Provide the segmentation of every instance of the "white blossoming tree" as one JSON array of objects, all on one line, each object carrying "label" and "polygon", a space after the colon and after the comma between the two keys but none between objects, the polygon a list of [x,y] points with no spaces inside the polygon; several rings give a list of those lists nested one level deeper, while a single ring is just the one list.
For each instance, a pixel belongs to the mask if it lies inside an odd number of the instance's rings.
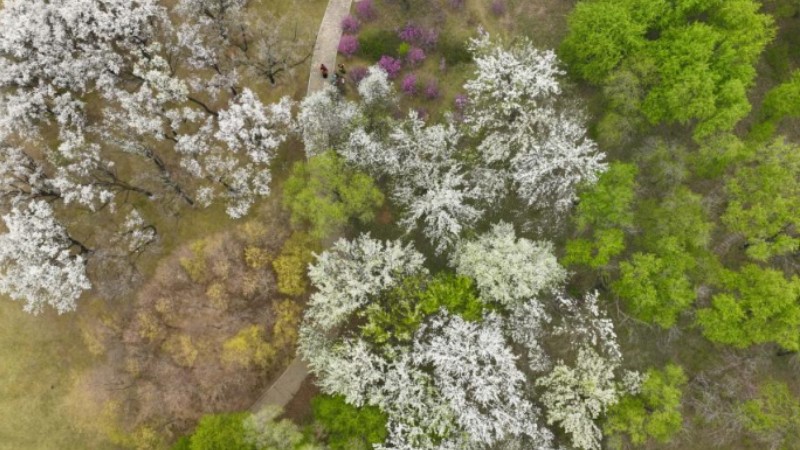
[{"label": "white blossoming tree", "polygon": [[527,434],[546,443],[550,441],[549,431],[539,429],[535,423],[536,411],[524,395],[525,376],[516,368],[516,357],[506,345],[498,317],[489,316],[480,324],[468,322],[457,316],[439,315],[432,318],[419,332],[414,345],[413,359],[419,365],[432,367],[433,379],[443,398],[449,405],[459,426],[470,435],[471,440],[490,446],[496,442],[510,436]]},{"label": "white blossoming tree", "polygon": [[538,51],[527,39],[508,49],[494,44],[487,33],[481,33],[480,37],[471,41],[470,46],[476,66],[475,76],[464,85],[470,100],[464,119],[474,135],[485,136],[477,148],[485,164],[504,166],[508,171],[519,196],[528,204],[561,212],[569,208],[575,198],[575,188],[582,183],[594,183],[605,168],[604,156],[587,136],[584,124],[575,108],[561,100],[562,92],[559,79],[563,74],[554,51]]},{"label": "white blossoming tree", "polygon": [[53,210],[47,202],[40,200],[15,207],[3,217],[8,232],[0,236],[0,292],[16,300],[25,301],[25,311],[36,314],[40,313],[45,306],[50,306],[60,313],[75,310],[77,300],[85,290],[91,289],[91,285],[86,275],[84,258],[71,250],[76,247],[83,251],[88,251],[83,246],[69,236],[62,225],[57,222],[53,216]]},{"label": "white blossoming tree", "polygon": [[317,290],[310,299],[306,318],[323,330],[328,330],[342,323],[349,315],[369,302],[370,296],[375,295],[393,286],[404,276],[424,272],[422,255],[408,245],[395,241],[383,243],[364,234],[352,241],[342,239],[336,242],[330,249],[318,256],[317,261],[309,267],[308,275]]},{"label": "white blossoming tree", "polygon": [[485,301],[496,301],[511,308],[515,303],[534,298],[543,291],[551,291],[560,286],[566,278],[566,270],[559,265],[553,251],[553,245],[548,242],[537,242],[522,238],[517,238],[512,225],[501,221],[492,227],[490,231],[481,235],[473,241],[464,241],[459,244],[453,254],[451,263],[459,274],[470,276],[476,280],[476,284]]},{"label": "white blossoming tree", "polygon": [[625,388],[616,379],[615,372],[618,368],[618,361],[601,356],[590,347],[583,347],[579,351],[573,368],[560,361],[550,374],[537,380],[537,385],[545,390],[540,398],[547,412],[547,424],[559,424],[570,436],[572,444],[576,449],[601,449],[602,431],[594,421],[603,415],[609,407],[617,403]]},{"label": "white blossoming tree", "polygon": [[[505,342],[501,315],[490,314],[471,322],[453,313],[437,310],[422,315],[410,341],[374,341],[366,329],[343,326],[357,317],[369,317],[384,299],[392,299],[393,292],[405,292],[417,282],[427,277],[422,256],[413,249],[398,242],[384,243],[364,235],[352,241],[340,240],[329,250],[321,254],[308,271],[317,292],[312,295],[300,332],[299,349],[325,393],[343,395],[350,404],[378,406],[388,417],[388,439],[379,448],[444,449],[483,448],[511,437],[524,435],[546,449],[551,439],[549,431],[536,426],[538,411],[526,397],[525,378],[516,367],[516,357]],[[431,295],[448,295],[443,290]]]},{"label": "white blossoming tree", "polygon": [[299,130],[302,136],[307,157],[311,157],[329,150],[337,148],[345,140],[353,122],[360,113],[357,105],[342,98],[333,86],[327,85],[326,87],[305,97],[300,104],[300,110],[297,117]]},{"label": "white blossoming tree", "polygon": [[287,97],[272,105],[264,105],[252,91],[245,89],[241,94],[231,99],[229,105],[215,116],[208,117],[197,133],[184,135],[179,138],[176,149],[182,156],[181,164],[197,179],[210,179],[215,183],[202,185],[199,189],[199,202],[206,206],[219,196],[227,200],[227,214],[236,219],[246,214],[256,199],[270,194],[271,175],[269,168],[278,148],[286,139],[292,125],[291,102]]}]

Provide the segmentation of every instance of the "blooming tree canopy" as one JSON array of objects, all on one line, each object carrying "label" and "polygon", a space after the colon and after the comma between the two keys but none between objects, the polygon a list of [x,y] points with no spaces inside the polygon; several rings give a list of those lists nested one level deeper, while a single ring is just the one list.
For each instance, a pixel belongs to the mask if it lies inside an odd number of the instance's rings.
[{"label": "blooming tree canopy", "polygon": [[71,248],[77,244],[68,235],[63,226],[54,219],[53,210],[47,202],[41,200],[14,207],[3,219],[8,232],[0,236],[0,291],[15,300],[25,301],[25,311],[33,313],[40,313],[46,305],[54,308],[61,314],[75,309],[77,300],[84,291],[90,289],[91,285],[86,275],[84,257],[72,253]]}]

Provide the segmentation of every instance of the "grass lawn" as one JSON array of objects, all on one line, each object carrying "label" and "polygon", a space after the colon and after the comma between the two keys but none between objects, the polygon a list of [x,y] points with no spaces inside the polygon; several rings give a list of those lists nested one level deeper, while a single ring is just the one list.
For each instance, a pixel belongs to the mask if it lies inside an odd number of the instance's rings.
[{"label": "grass lawn", "polygon": [[76,375],[92,364],[93,360],[83,343],[76,318],[70,314],[59,316],[49,311],[36,318],[22,311],[21,304],[4,298],[0,300],[0,450],[106,449],[113,448],[101,437],[84,434],[74,427],[75,414],[82,413],[68,408],[66,401]]}]

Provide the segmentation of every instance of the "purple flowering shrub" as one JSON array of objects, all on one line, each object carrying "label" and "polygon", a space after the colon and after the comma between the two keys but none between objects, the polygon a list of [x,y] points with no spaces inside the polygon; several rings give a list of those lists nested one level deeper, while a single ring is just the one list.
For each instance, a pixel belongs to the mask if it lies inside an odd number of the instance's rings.
[{"label": "purple flowering shrub", "polygon": [[398,37],[403,41],[414,45],[418,47],[422,47],[428,49],[434,48],[438,42],[439,35],[437,30],[433,29],[427,29],[416,26],[412,23],[407,23],[398,33]]},{"label": "purple flowering shrub", "polygon": [[456,96],[454,100],[455,108],[458,112],[462,112],[465,110],[469,103],[469,99],[467,95],[462,93],[457,95]]},{"label": "purple flowering shrub", "polygon": [[422,29],[416,26],[412,23],[409,23],[401,29],[398,33],[398,37],[405,42],[410,43],[416,43],[420,38],[422,34]]},{"label": "purple flowering shrub", "polygon": [[449,0],[448,2],[451,8],[458,10],[462,10],[465,3],[465,0]]},{"label": "purple flowering shrub", "polygon": [[506,10],[506,5],[504,0],[494,0],[490,8],[492,13],[496,16],[501,16],[505,14]]},{"label": "purple flowering shrub", "polygon": [[338,48],[338,52],[348,57],[352,56],[358,51],[359,47],[359,41],[355,36],[346,34],[341,38]]},{"label": "purple flowering shrub", "polygon": [[353,15],[348,15],[343,19],[341,24],[343,32],[350,34],[354,34],[358,32],[360,27],[360,23]]},{"label": "purple flowering shrub", "polygon": [[440,96],[440,92],[438,84],[435,80],[430,80],[427,84],[424,91],[425,98],[429,100],[435,100]]},{"label": "purple flowering shrub", "polygon": [[356,67],[351,69],[348,73],[351,80],[356,84],[357,84],[366,77],[368,73],[368,69],[365,67]]},{"label": "purple flowering shrub", "polygon": [[396,59],[390,56],[384,55],[379,60],[378,64],[387,74],[389,79],[393,79],[397,77],[402,68],[402,62],[398,59]]},{"label": "purple flowering shrub", "polygon": [[361,20],[366,21],[371,21],[377,19],[377,13],[375,9],[373,0],[360,0],[355,3],[355,9],[356,13]]},{"label": "purple flowering shrub", "polygon": [[426,59],[426,55],[423,49],[416,47],[412,47],[408,52],[406,56],[408,62],[413,66],[417,66],[421,64]]},{"label": "purple flowering shrub", "polygon": [[412,74],[407,74],[404,78],[401,83],[401,88],[404,93],[411,96],[416,95],[417,91],[417,79],[416,75]]}]

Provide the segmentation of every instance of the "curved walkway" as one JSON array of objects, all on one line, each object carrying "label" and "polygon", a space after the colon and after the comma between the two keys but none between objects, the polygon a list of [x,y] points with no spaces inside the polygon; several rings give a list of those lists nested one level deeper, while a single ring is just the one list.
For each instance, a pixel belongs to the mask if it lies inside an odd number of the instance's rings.
[{"label": "curved walkway", "polygon": [[326,80],[322,78],[319,70],[320,64],[325,64],[332,75],[336,70],[336,58],[339,44],[342,34],[341,22],[349,13],[351,8],[352,0],[329,0],[329,2],[318,32],[311,62],[309,81],[307,91],[307,95],[322,89]]},{"label": "curved walkway", "polygon": [[[310,73],[307,91],[307,95],[323,88],[327,80],[322,79],[319,69],[320,64],[325,64],[333,75],[336,69],[336,60],[338,45],[342,35],[341,22],[349,13],[351,6],[352,0],[330,0],[318,32],[311,62]],[[309,374],[307,364],[297,355],[292,362],[260,398],[251,407],[251,412],[257,412],[267,405],[277,405],[284,407],[291,401]]]}]

